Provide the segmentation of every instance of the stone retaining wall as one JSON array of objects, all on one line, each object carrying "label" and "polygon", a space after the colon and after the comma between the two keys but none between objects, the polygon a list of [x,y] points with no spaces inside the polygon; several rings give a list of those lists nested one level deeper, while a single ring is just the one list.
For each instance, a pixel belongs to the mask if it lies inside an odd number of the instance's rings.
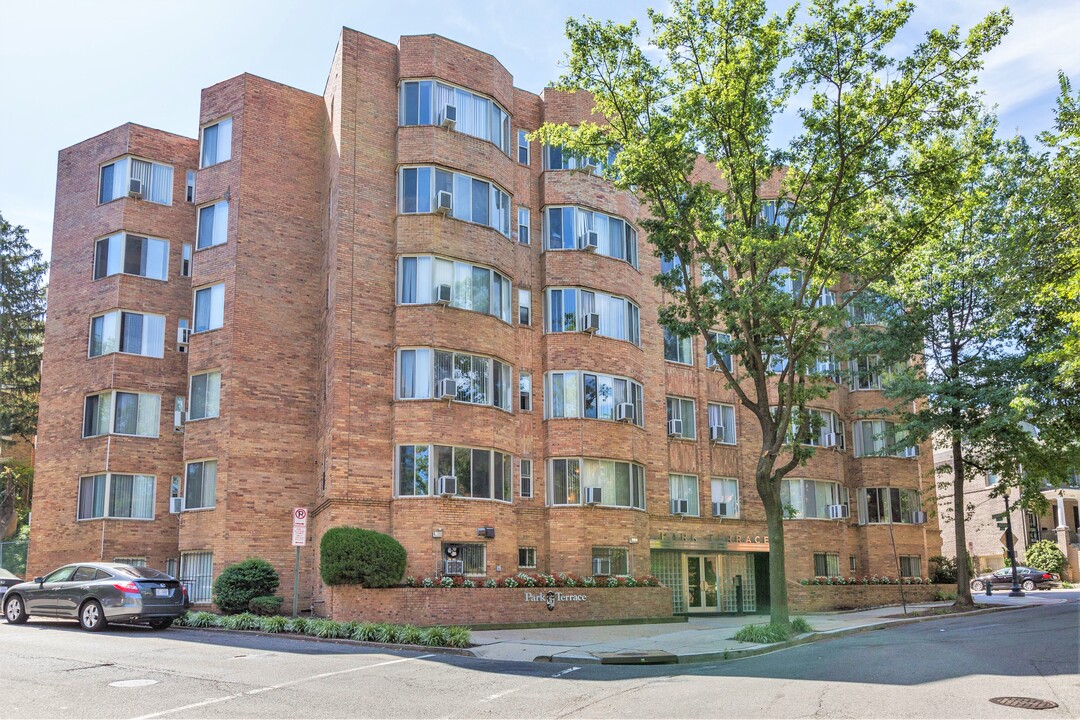
[{"label": "stone retaining wall", "polygon": [[672,616],[672,591],[667,587],[599,588],[416,588],[404,587],[372,589],[350,586],[328,587],[330,616],[335,620],[407,623],[420,626],[443,625],[512,625],[546,623],[575,623],[663,618]]}]

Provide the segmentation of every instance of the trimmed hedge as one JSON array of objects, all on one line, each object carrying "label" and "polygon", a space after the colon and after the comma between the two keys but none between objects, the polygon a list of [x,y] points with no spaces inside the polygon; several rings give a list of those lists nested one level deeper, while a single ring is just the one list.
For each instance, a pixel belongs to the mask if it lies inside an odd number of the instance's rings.
[{"label": "trimmed hedge", "polygon": [[248,604],[248,608],[252,613],[262,616],[270,616],[277,615],[279,612],[284,600],[281,596],[259,596],[251,599]]},{"label": "trimmed hedge", "polygon": [[347,526],[328,529],[320,541],[320,574],[326,585],[361,585],[367,588],[382,588],[394,585],[401,581],[405,571],[407,556],[406,551],[400,543],[389,535],[370,530]]},{"label": "trimmed hedge", "polygon": [[471,634],[468,628],[456,626],[420,628],[410,625],[361,622],[340,622],[323,618],[287,618],[280,616],[259,617],[250,613],[223,616],[207,612],[189,612],[175,621],[175,625],[182,627],[209,628],[219,628],[233,630],[257,630],[268,633],[284,633],[304,635],[321,638],[338,638],[366,642],[417,645],[436,647],[464,648],[471,646]]},{"label": "trimmed hedge", "polygon": [[247,611],[252,598],[263,596],[272,596],[279,586],[279,575],[270,563],[260,558],[250,558],[239,563],[226,567],[214,582],[212,600],[222,611],[228,614]]}]

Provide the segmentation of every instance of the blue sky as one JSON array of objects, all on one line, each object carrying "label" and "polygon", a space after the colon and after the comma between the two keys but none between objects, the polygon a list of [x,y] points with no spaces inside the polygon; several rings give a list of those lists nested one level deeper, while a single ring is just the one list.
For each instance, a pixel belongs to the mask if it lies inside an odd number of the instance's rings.
[{"label": "blue sky", "polygon": [[[200,89],[246,71],[313,92],[322,92],[340,28],[344,25],[395,43],[400,35],[437,33],[493,54],[508,68],[521,88],[537,93],[558,76],[567,44],[563,32],[565,17],[582,15],[619,20],[644,19],[647,6],[665,7],[666,2],[629,0],[468,1],[370,0],[111,0],[0,0],[0,85],[5,103],[0,115],[0,211],[8,221],[28,227],[32,244],[50,252],[57,151],[129,121],[193,137],[197,131]],[[1050,126],[1059,68],[1080,85],[1080,0],[1019,0],[1009,3],[1017,22],[1003,44],[989,55],[980,81],[989,104],[997,104],[1004,132],[1030,136]],[[923,0],[898,43],[912,45],[928,29],[956,24],[965,29],[1002,3],[985,0]],[[777,9],[789,3],[769,0]]]}]

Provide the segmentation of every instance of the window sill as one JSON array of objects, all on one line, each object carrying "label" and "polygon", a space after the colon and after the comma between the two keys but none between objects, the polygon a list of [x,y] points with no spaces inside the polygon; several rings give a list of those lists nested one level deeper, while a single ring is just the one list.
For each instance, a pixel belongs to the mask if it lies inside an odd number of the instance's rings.
[{"label": "window sill", "polygon": [[451,500],[459,500],[500,503],[506,505],[512,505],[513,501],[490,498],[467,497],[460,495],[445,496],[428,494],[426,495],[394,495],[393,500],[418,500],[431,499],[440,500],[444,499]]},{"label": "window sill", "polygon": [[210,420],[215,420],[220,418],[220,414],[216,416],[209,416],[198,418],[191,418],[185,419],[185,425],[188,424],[202,422]]},{"label": "window sill", "polygon": [[132,357],[141,357],[153,359],[164,359],[164,355],[159,356],[155,355],[146,355],[139,353],[133,353],[122,351],[111,351],[113,352],[103,353],[99,355],[88,355],[88,359],[93,359],[103,357],[107,357],[111,355],[120,355]]},{"label": "window sill", "polygon": [[179,514],[204,512],[211,511],[216,509],[216,504],[215,506],[189,508],[185,506],[184,510]]},{"label": "window sill", "polygon": [[583,503],[576,503],[574,504],[546,504],[545,507],[552,509],[579,509],[594,508],[602,510],[615,511],[620,511],[647,512],[646,508],[640,508],[628,506],[605,505],[599,504],[587,505]]},{"label": "window sill", "polygon": [[210,250],[214,248],[223,246],[227,244],[228,240],[226,240],[201,247],[197,246],[193,248],[193,252],[197,254],[198,253],[204,251]]},{"label": "window sill", "polygon": [[664,359],[665,364],[679,367],[688,368],[694,368],[694,363],[692,362],[688,363],[675,360],[671,360],[667,358]]},{"label": "window sill", "polygon": [[219,327],[211,328],[204,330],[198,331],[192,330],[190,334],[191,337],[205,335],[213,332],[222,330],[224,326]]},{"label": "window sill", "polygon": [[574,252],[583,253],[600,257],[606,258],[610,260],[622,263],[633,269],[640,275],[642,274],[639,267],[634,265],[625,259],[604,254],[597,251],[587,251],[580,248],[556,248],[550,247],[545,243],[543,248],[543,252]]},{"label": "window sill", "polygon": [[160,439],[160,434],[149,436],[111,432],[112,433],[105,433],[97,435],[87,436],[82,437],[83,440],[100,438],[112,436],[116,437],[127,438],[152,439]]},{"label": "window sill", "polygon": [[150,522],[156,519],[154,518],[136,518],[109,516],[101,516],[103,517],[85,518],[77,518],[77,522],[87,522],[108,520],[119,521]]},{"label": "window sill", "polygon": [[120,272],[106,275],[100,278],[94,278],[93,282],[97,282],[115,277],[130,277],[156,281],[166,283],[168,282],[168,278],[159,278],[131,273]]}]

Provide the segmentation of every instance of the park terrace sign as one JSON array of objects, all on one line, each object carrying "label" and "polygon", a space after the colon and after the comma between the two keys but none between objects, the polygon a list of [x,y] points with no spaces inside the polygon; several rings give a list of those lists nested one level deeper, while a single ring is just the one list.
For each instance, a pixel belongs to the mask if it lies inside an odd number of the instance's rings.
[{"label": "park terrace sign", "polygon": [[524,599],[526,603],[536,602],[545,603],[549,611],[553,611],[558,602],[586,602],[588,599],[587,595],[566,593],[551,590],[546,592],[531,592],[527,590],[524,593]]},{"label": "park terrace sign", "polygon": [[650,548],[656,550],[666,549],[692,551],[765,552],[769,551],[769,540],[767,534],[738,534],[727,536],[710,533],[702,534],[691,532],[673,532],[661,531],[658,537],[650,537]]}]

